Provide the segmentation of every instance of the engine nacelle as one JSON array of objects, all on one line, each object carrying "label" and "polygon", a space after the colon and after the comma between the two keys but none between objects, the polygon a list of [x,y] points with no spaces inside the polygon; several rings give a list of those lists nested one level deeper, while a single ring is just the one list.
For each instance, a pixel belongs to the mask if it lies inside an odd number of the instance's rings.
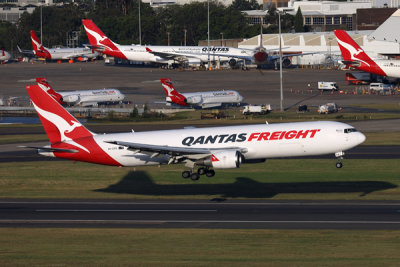
[{"label": "engine nacelle", "polygon": [[61,98],[61,102],[62,101],[69,104],[75,104],[79,102],[80,100],[80,99],[79,95],[68,95],[66,96]]},{"label": "engine nacelle", "polygon": [[282,59],[282,66],[285,67],[289,67],[291,64],[291,60],[287,57],[286,57]]},{"label": "engine nacelle", "polygon": [[214,169],[222,169],[235,168],[239,168],[242,162],[242,158],[243,158],[242,154],[238,151],[231,150],[229,151],[222,151],[214,153],[213,154],[211,160],[211,164]]},{"label": "engine nacelle", "polygon": [[230,67],[235,67],[237,63],[237,60],[232,58],[232,60],[231,58],[228,62]]},{"label": "engine nacelle", "polygon": [[202,103],[202,97],[200,96],[193,96],[191,97],[187,97],[186,99],[186,103],[191,104],[198,104]]}]

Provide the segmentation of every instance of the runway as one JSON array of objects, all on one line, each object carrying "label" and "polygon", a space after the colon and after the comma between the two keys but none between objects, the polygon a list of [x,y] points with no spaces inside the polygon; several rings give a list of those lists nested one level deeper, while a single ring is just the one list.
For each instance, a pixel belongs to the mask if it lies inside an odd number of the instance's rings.
[{"label": "runway", "polygon": [[0,204],[0,227],[120,227],[153,228],[176,228],[265,229],[345,229],[396,230],[400,229],[400,202],[371,202],[349,201],[320,201],[316,202],[308,201],[284,201],[280,202],[272,201],[226,201],[222,202],[185,200],[165,201],[126,201],[60,200],[56,201],[40,200],[2,200]]}]

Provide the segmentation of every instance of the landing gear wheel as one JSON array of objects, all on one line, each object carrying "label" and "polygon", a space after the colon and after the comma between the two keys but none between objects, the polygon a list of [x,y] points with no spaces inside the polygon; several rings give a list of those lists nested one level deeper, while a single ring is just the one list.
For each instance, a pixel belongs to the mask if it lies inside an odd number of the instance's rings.
[{"label": "landing gear wheel", "polygon": [[186,179],[190,177],[191,176],[191,172],[189,171],[183,171],[182,173],[182,177]]},{"label": "landing gear wheel", "polygon": [[200,176],[198,173],[192,173],[191,175],[191,179],[194,181],[199,180]]},{"label": "landing gear wheel", "polygon": [[337,162],[336,164],[336,168],[342,168],[343,164],[341,162]]},{"label": "landing gear wheel", "polygon": [[206,174],[207,170],[206,168],[199,168],[197,172],[199,175],[203,175]]},{"label": "landing gear wheel", "polygon": [[209,170],[205,173],[207,177],[213,177],[215,175],[215,171],[213,170]]}]

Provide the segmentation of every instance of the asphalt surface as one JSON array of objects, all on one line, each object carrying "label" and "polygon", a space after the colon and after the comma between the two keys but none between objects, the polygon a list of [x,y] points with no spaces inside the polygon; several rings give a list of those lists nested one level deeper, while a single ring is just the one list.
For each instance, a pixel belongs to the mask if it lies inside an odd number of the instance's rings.
[{"label": "asphalt surface", "polygon": [[57,201],[35,200],[26,201],[2,200],[0,204],[0,227],[114,227],[189,228],[235,228],[258,229],[362,229],[379,230],[400,229],[400,202],[307,202],[287,201],[283,202],[271,201],[231,201],[227,202],[209,201],[123,201],[61,200]]},{"label": "asphalt surface", "polygon": [[[237,90],[244,98],[244,102],[255,104],[271,104],[273,109],[278,109],[280,105],[279,71],[271,70],[255,70],[245,71],[239,70],[189,71],[167,70],[155,68],[146,68],[115,66],[104,65],[102,61],[70,64],[42,63],[29,63],[7,64],[0,66],[0,96],[13,96],[27,99],[25,84],[35,84],[35,77],[47,77],[53,88],[57,91],[63,91],[108,88],[116,88],[126,95],[129,100],[136,104],[152,103],[165,101],[165,95],[160,83],[160,78],[170,78],[179,92],[191,92],[215,90]],[[346,90],[353,90],[361,87],[345,85],[345,71],[335,70],[326,70],[294,69],[283,69],[284,108],[296,107],[300,104],[315,106],[329,102],[335,102],[340,106],[346,107],[356,104],[378,104],[399,101],[400,96],[355,95],[351,94],[331,94],[327,92],[320,94],[316,88],[318,81],[336,81],[340,88]],[[308,93],[308,83],[313,91]]]}]

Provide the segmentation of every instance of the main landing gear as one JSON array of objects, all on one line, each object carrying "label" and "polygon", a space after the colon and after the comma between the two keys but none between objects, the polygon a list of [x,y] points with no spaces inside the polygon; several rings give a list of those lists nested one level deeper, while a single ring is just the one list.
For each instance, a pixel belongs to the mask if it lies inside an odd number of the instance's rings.
[{"label": "main landing gear", "polygon": [[343,152],[339,152],[335,153],[336,158],[337,156],[338,162],[336,164],[336,168],[342,168],[343,166],[342,162],[340,161],[342,160],[345,153]]},{"label": "main landing gear", "polygon": [[189,171],[183,171],[182,173],[182,177],[186,179],[189,178],[190,178],[194,181],[199,180],[199,179],[201,175],[205,175],[208,177],[212,177],[215,175],[215,171],[210,169],[201,167],[201,168],[198,169],[197,172]]}]

